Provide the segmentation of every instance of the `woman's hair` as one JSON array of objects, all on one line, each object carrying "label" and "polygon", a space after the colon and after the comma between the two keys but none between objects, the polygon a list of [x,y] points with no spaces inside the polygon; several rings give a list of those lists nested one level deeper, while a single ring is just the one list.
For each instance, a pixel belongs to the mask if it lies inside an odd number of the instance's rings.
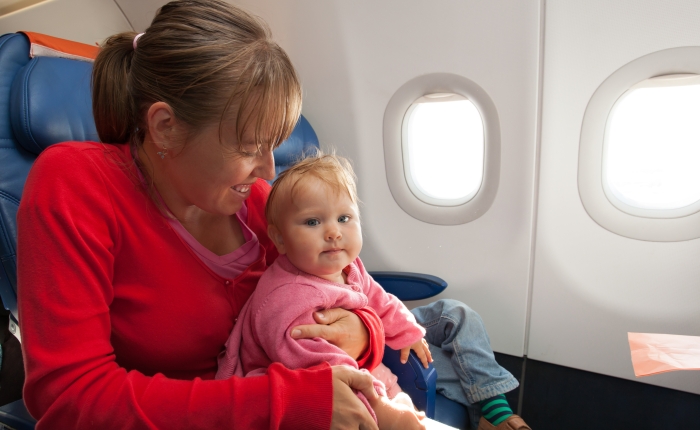
[{"label": "woman's hair", "polygon": [[265,215],[269,225],[279,225],[280,207],[285,198],[293,200],[298,185],[305,178],[313,177],[320,180],[329,186],[335,193],[346,193],[354,205],[359,206],[356,185],[356,177],[350,163],[346,158],[331,154],[324,154],[319,149],[312,154],[301,160],[280,174],[273,185],[269,195],[265,211]]},{"label": "woman's hair", "polygon": [[209,125],[219,123],[220,138],[223,119],[234,114],[239,145],[247,128],[253,126],[255,143],[259,146],[265,144],[273,149],[291,134],[301,112],[301,89],[296,73],[286,53],[272,40],[268,27],[262,20],[220,0],[183,0],[171,2],[160,8],[150,26],[135,44],[135,32],[121,33],[108,38],[102,46],[94,65],[92,82],[93,90],[93,115],[101,142],[141,145],[147,129],[146,113],[151,104],[162,101],[172,108],[177,119],[187,124],[191,133]]}]

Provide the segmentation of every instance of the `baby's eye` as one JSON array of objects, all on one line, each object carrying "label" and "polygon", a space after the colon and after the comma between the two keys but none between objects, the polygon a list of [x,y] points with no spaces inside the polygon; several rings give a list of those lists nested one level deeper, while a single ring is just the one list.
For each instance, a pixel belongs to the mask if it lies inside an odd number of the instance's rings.
[{"label": "baby's eye", "polygon": [[342,223],[346,223],[349,222],[350,218],[351,217],[347,215],[343,215],[338,218],[338,222]]},{"label": "baby's eye", "polygon": [[320,221],[317,219],[310,219],[305,222],[305,224],[308,226],[315,226],[320,224]]}]

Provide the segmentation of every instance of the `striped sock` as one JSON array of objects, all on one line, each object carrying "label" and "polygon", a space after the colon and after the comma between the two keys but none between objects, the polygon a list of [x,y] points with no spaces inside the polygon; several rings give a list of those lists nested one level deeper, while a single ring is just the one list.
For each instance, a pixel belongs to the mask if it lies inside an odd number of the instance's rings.
[{"label": "striped sock", "polygon": [[513,414],[513,412],[508,403],[504,395],[502,394],[479,402],[481,409],[482,416],[493,425],[497,426]]}]

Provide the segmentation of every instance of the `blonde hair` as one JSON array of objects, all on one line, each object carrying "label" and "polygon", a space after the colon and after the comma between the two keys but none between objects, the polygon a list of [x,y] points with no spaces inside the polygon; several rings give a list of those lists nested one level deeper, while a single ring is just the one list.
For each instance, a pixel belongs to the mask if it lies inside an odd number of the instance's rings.
[{"label": "blonde hair", "polygon": [[329,186],[335,193],[346,193],[354,205],[359,206],[356,185],[356,177],[350,163],[346,158],[332,154],[325,154],[319,150],[301,160],[280,174],[271,189],[266,206],[265,213],[268,225],[278,225],[280,213],[281,202],[286,198],[293,199],[298,185],[304,178],[313,177],[320,180]]},{"label": "blonde hair", "polygon": [[93,113],[100,140],[107,143],[128,143],[138,146],[142,144],[147,128],[145,113],[152,103],[162,101],[171,106],[177,119],[182,120],[194,133],[218,121],[220,141],[222,134],[222,122],[226,116],[235,113],[236,133],[240,146],[247,127],[253,126],[255,143],[260,147],[265,142],[272,150],[290,135],[300,116],[302,95],[297,75],[286,53],[272,40],[268,27],[262,20],[221,0],[184,0],[170,2],[160,8],[150,26],[135,45],[135,32],[120,33],[107,39],[102,46],[93,68]]}]

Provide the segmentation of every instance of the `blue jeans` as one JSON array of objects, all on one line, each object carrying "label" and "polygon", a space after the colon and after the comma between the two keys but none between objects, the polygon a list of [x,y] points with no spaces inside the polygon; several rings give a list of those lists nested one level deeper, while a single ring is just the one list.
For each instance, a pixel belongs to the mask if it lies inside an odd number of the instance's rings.
[{"label": "blue jeans", "polygon": [[480,316],[470,308],[457,300],[443,299],[422,307],[414,308],[412,312],[418,321],[426,330],[425,338],[429,344],[434,366],[437,372],[437,393],[466,406],[468,410],[472,428],[477,429],[481,413],[478,402],[510,391],[518,387],[519,383],[511,374],[497,363],[490,345],[490,341]]}]

